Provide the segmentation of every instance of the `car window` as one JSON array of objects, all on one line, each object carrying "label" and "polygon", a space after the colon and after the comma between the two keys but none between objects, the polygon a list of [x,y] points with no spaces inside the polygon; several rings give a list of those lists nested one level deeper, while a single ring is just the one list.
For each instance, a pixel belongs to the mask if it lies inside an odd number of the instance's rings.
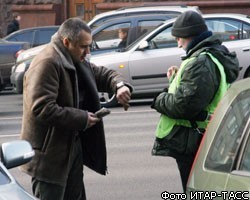
[{"label": "car window", "polygon": [[37,32],[36,39],[36,43],[35,41],[34,47],[40,45],[45,44],[50,42],[51,38],[51,36],[57,31],[55,30],[39,30],[41,31]]},{"label": "car window", "polygon": [[222,41],[226,41],[237,40],[246,39],[250,37],[250,29],[249,25],[245,24],[244,25],[241,21],[237,21],[233,19],[225,19],[221,18],[223,19],[206,19],[206,23],[208,27],[208,29],[212,31],[212,32],[221,36]]},{"label": "car window", "polygon": [[159,33],[150,40],[149,43],[151,49],[159,49],[164,48],[177,47],[177,43],[175,39],[176,38],[172,36],[171,31],[172,27],[169,27],[163,30],[163,31]]},{"label": "car window", "polygon": [[248,137],[248,139],[246,147],[244,151],[243,155],[239,169],[243,171],[250,171],[250,137]]},{"label": "car window", "polygon": [[2,185],[10,183],[11,181],[6,174],[6,172],[5,174],[2,168],[0,168],[0,185]]},{"label": "car window", "polygon": [[149,15],[161,14],[165,14],[167,15],[171,18],[177,17],[182,12],[172,11],[141,11],[137,12],[129,12],[118,14],[114,14],[106,16],[97,20],[93,23],[91,23],[90,27],[92,30],[100,26],[106,21],[110,20],[111,19],[122,17],[132,16]]},{"label": "car window", "polygon": [[137,34],[137,38],[150,32],[154,29],[161,24],[162,24],[163,21],[165,21],[165,19],[163,20],[155,20],[139,21],[138,24]]},{"label": "car window", "polygon": [[105,49],[118,48],[118,46],[121,41],[121,40],[119,37],[119,30],[122,29],[129,29],[131,25],[131,23],[119,23],[110,26],[102,30],[93,36],[93,40],[95,41],[96,49]]},{"label": "car window", "polygon": [[26,32],[19,34],[18,34],[13,37],[8,38],[9,41],[26,41],[30,43],[31,44],[33,44],[34,32],[32,31],[28,31],[30,32]]},{"label": "car window", "polygon": [[207,157],[205,164],[205,166],[209,169],[225,172],[229,172],[232,168],[234,161],[236,155],[241,142],[242,134],[250,115],[250,90],[248,90],[243,92],[234,100],[226,114],[223,119],[218,130],[218,132],[213,142]]}]

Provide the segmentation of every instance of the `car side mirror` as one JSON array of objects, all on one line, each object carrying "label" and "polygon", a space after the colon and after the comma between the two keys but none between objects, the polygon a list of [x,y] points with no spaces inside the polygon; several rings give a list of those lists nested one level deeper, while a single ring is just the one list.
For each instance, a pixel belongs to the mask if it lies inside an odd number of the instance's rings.
[{"label": "car side mirror", "polygon": [[30,143],[24,140],[16,140],[18,141],[14,141],[3,143],[0,150],[1,151],[0,156],[1,156],[1,160],[5,167],[8,169],[19,166],[28,162],[31,160],[35,153],[30,144]]},{"label": "car side mirror", "polygon": [[149,45],[148,41],[142,41],[139,46],[138,49],[143,51],[145,49],[149,47]]}]

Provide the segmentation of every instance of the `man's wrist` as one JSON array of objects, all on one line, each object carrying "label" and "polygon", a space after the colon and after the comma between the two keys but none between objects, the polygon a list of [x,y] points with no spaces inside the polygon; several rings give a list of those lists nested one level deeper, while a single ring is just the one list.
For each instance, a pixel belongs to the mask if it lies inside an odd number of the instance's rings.
[{"label": "man's wrist", "polygon": [[124,86],[125,86],[124,82],[122,81],[121,81],[117,83],[116,86],[116,91],[117,91]]}]

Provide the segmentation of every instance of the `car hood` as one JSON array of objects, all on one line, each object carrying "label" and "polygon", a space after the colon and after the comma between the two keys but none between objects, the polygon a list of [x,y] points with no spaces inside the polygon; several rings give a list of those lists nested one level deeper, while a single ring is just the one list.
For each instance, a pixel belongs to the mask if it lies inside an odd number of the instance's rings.
[{"label": "car hood", "polygon": [[22,52],[17,58],[17,62],[19,63],[32,58],[45,48],[47,44],[43,44],[45,45],[42,45],[28,49]]},{"label": "car hood", "polygon": [[129,52],[108,52],[110,53],[105,53],[91,56],[90,62],[91,62],[97,65],[103,65],[103,66],[114,63],[114,61],[119,62],[128,62],[130,54]]}]

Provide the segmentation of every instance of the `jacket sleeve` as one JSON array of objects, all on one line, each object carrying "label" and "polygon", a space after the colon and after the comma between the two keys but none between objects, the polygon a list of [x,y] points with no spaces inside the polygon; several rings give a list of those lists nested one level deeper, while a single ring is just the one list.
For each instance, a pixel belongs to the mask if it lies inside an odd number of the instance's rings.
[{"label": "jacket sleeve", "polygon": [[204,111],[204,110],[209,104],[212,100],[216,92],[219,85],[219,81],[217,75],[217,68],[213,62],[204,54],[193,61],[190,62],[183,72],[179,86],[174,94],[166,92],[163,92],[158,95],[151,106],[159,112],[168,116],[172,118],[179,119],[185,119],[190,120],[195,119],[197,115]]},{"label": "jacket sleeve", "polygon": [[121,74],[114,70],[112,70],[102,66],[97,66],[92,63],[91,64],[92,70],[93,70],[97,86],[99,92],[105,92],[112,93],[116,93],[116,84],[121,81],[123,81],[126,86],[129,87],[129,88],[131,92],[133,91],[133,87],[132,86]]}]

